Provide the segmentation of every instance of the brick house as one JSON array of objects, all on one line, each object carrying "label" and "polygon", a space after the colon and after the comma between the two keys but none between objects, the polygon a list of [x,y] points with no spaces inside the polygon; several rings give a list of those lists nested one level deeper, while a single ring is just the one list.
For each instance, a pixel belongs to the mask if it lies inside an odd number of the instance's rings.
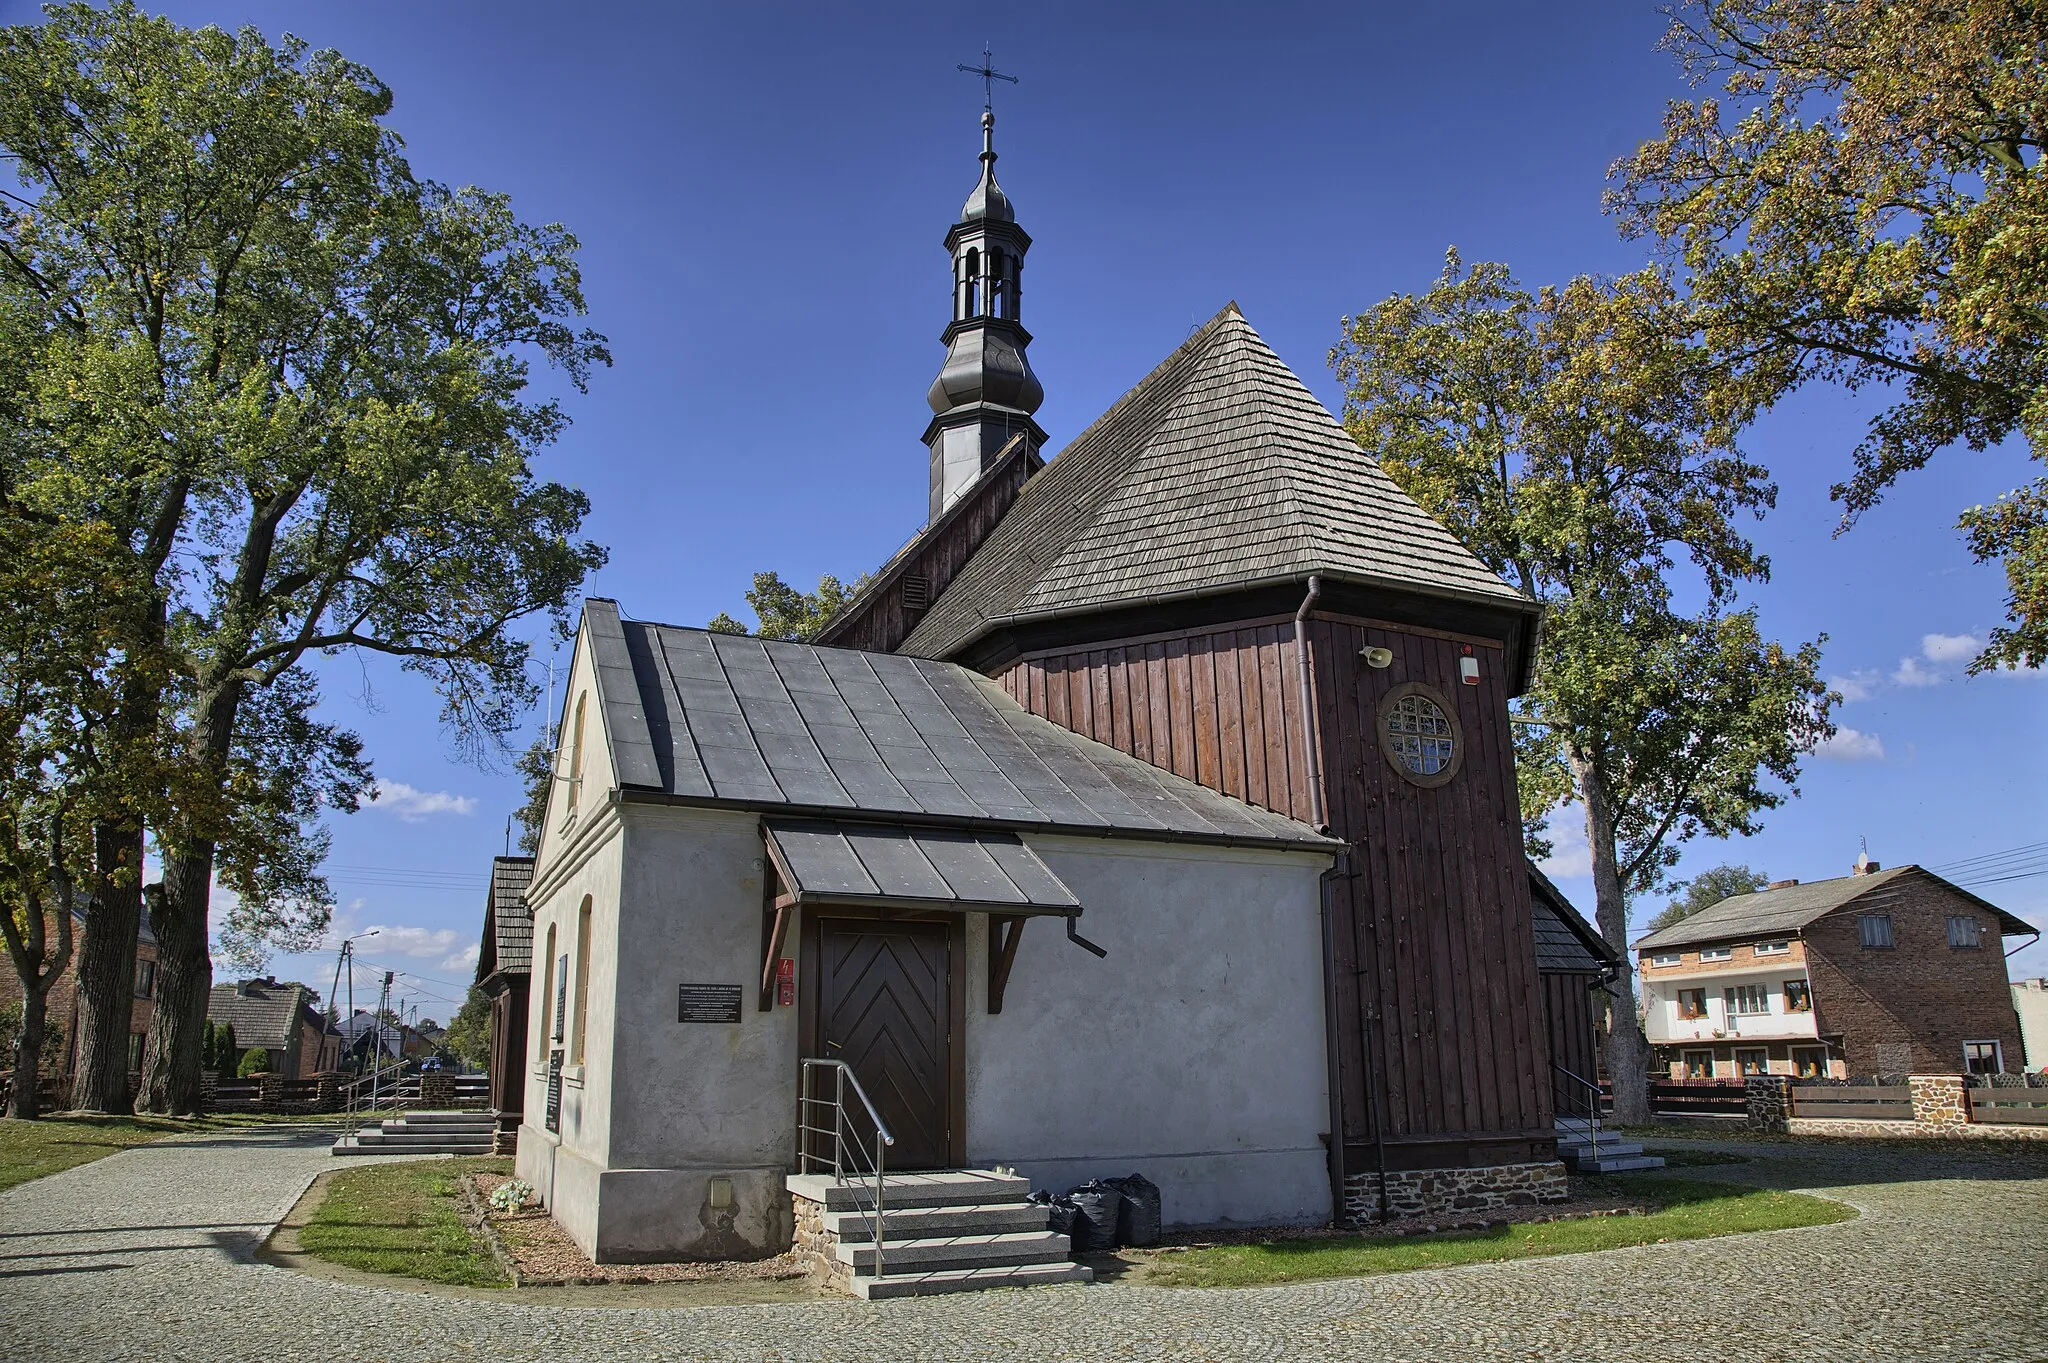
[{"label": "brick house", "polygon": [[2039,932],[2024,921],[1916,865],[1884,870],[1865,858],[1850,876],[1816,882],[1780,881],[1761,892],[1732,896],[1634,943],[1642,980],[1645,1028],[1658,1067],[1676,1078],[1724,1078],[1756,1073],[1829,1076],[2018,1071],[2024,1057],[2000,939]]},{"label": "brick house", "polygon": [[328,1032],[323,1015],[313,1007],[314,993],[304,984],[261,978],[214,985],[209,998],[207,1020],[233,1026],[236,1046],[244,1053],[259,1047],[271,1052],[271,1071],[295,1078],[306,1078],[339,1068],[340,1036]]},{"label": "brick house", "polygon": [[[127,1062],[131,1091],[138,1087],[144,1042],[153,1016],[157,991],[157,942],[145,916],[138,931],[136,969],[131,1010]],[[46,996],[47,1026],[61,1037],[63,1059],[55,1077],[61,1087],[68,1084],[75,1069],[77,1054],[78,977],[79,957],[75,946],[84,926],[84,912],[74,911],[74,953],[68,966]],[[10,964],[0,968],[0,1005],[19,1004],[23,998],[20,982]],[[0,1057],[0,1068],[9,1062]]]}]

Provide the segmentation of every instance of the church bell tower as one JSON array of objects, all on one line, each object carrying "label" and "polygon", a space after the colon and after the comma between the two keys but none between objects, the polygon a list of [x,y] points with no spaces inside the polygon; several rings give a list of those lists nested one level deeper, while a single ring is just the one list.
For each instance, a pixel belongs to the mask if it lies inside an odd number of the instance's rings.
[{"label": "church bell tower", "polygon": [[984,108],[980,178],[945,240],[953,264],[952,317],[941,338],[949,348],[944,365],[927,393],[934,416],[923,437],[930,450],[929,520],[933,522],[989,468],[1010,439],[1021,432],[1035,451],[1047,438],[1032,416],[1043,401],[1043,390],[1025,354],[1031,338],[1020,322],[1020,272],[1031,239],[1016,223],[1011,203],[996,181],[992,110]]}]

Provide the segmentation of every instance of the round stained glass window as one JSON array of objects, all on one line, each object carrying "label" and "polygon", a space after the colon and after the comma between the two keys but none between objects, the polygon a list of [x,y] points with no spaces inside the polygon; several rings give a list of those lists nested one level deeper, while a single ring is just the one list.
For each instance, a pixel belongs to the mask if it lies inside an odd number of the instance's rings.
[{"label": "round stained glass window", "polygon": [[1420,683],[1405,683],[1389,693],[1380,706],[1382,748],[1390,764],[1397,772],[1418,785],[1433,786],[1445,783],[1455,774],[1463,755],[1458,723],[1442,697]]}]

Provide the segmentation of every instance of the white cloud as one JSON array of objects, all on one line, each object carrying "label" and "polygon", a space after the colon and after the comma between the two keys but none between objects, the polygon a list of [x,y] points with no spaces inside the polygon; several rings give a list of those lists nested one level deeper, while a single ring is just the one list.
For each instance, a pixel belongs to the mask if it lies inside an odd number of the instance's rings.
[{"label": "white cloud", "polygon": [[1883,760],[1885,756],[1883,745],[1879,736],[1873,733],[1865,733],[1850,727],[1839,727],[1835,734],[1814,749],[1814,755],[1826,759],[1841,761]]},{"label": "white cloud", "polygon": [[1846,704],[1868,699],[1873,695],[1880,680],[1880,674],[1874,669],[1855,671],[1846,676],[1831,677],[1828,684],[1831,689],[1839,693]]},{"label": "white cloud", "polygon": [[1922,653],[1927,660],[1938,663],[1962,661],[1974,656],[1982,647],[1981,641],[1969,634],[1953,635],[1930,633],[1923,636]]},{"label": "white cloud", "polygon": [[1551,815],[1548,832],[1553,848],[1552,855],[1538,864],[1545,874],[1554,879],[1572,879],[1588,877],[1592,874],[1590,848],[1585,836],[1583,808],[1573,803]]},{"label": "white cloud", "polygon": [[406,822],[417,822],[435,815],[450,814],[465,816],[472,814],[477,806],[474,798],[441,791],[423,791],[401,782],[380,782],[371,806],[392,814]]},{"label": "white cloud", "polygon": [[1942,673],[1923,666],[1919,658],[1909,656],[1901,659],[1899,666],[1892,674],[1892,680],[1898,685],[1918,688],[1938,685],[1947,679]]},{"label": "white cloud", "polygon": [[453,929],[430,929],[400,925],[371,924],[364,932],[375,931],[375,940],[365,942],[357,949],[380,956],[401,955],[416,959],[435,959],[446,958],[455,952],[458,935]]},{"label": "white cloud", "polygon": [[439,968],[443,970],[452,970],[469,971],[474,969],[480,957],[480,943],[472,942],[460,952],[449,956],[440,962]]}]

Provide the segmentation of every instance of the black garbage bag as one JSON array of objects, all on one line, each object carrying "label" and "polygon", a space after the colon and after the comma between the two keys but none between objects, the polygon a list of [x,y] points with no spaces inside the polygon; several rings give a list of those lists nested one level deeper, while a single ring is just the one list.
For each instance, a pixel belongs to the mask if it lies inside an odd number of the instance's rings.
[{"label": "black garbage bag", "polygon": [[1033,1194],[1031,1201],[1048,1209],[1048,1229],[1055,1234],[1072,1235],[1077,1213],[1075,1205],[1065,1197],[1057,1197],[1047,1191],[1042,1190]]},{"label": "black garbage bag", "polygon": [[1114,1188],[1124,1195],[1118,1232],[1118,1243],[1125,1246],[1148,1247],[1159,1245],[1161,1238],[1161,1195],[1158,1187],[1139,1173],[1104,1181],[1106,1186]]},{"label": "black garbage bag", "polygon": [[1124,1196],[1121,1192],[1098,1181],[1091,1181],[1070,1191],[1066,1199],[1075,1207],[1076,1213],[1070,1233],[1075,1254],[1106,1253],[1116,1249],[1118,1228]]}]

